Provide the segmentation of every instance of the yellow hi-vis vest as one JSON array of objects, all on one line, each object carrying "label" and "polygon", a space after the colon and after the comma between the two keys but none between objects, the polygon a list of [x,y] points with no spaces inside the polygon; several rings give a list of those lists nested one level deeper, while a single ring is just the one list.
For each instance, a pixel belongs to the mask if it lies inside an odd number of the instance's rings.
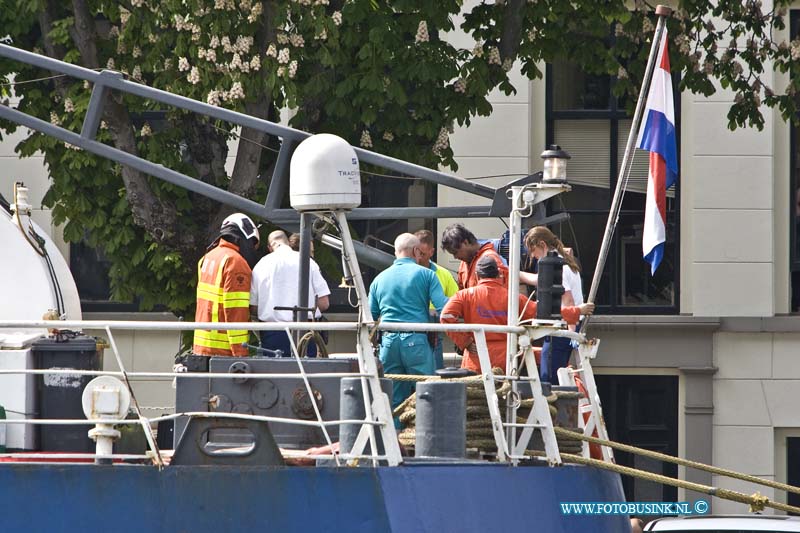
[{"label": "yellow hi-vis vest", "polygon": [[[249,318],[250,287],[252,272],[248,264],[238,252],[238,246],[221,239],[218,246],[206,254],[198,263],[198,279],[195,322],[248,322]],[[246,356],[249,352],[242,344],[247,342],[250,334],[247,330],[194,330],[193,352],[198,355]]]}]

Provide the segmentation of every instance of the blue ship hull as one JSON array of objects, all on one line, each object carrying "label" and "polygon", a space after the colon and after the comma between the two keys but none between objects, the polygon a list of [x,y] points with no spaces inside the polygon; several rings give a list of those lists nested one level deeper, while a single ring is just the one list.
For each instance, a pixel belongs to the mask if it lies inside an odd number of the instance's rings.
[{"label": "blue ship hull", "polygon": [[503,465],[456,464],[366,468],[183,466],[171,466],[160,472],[154,467],[124,465],[106,466],[80,465],[9,464],[0,466],[0,523],[4,532],[38,531],[69,532],[77,531],[222,533],[227,532],[467,532],[510,531],[619,533],[630,531],[627,516],[570,516],[561,514],[560,502],[625,501],[621,481],[617,474],[586,467],[511,467]]}]

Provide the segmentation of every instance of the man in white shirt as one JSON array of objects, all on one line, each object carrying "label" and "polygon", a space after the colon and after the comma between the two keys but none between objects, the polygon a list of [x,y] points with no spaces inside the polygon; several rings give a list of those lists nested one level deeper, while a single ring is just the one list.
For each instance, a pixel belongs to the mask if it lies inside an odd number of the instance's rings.
[{"label": "man in white shirt", "polygon": [[[295,312],[288,310],[276,310],[275,308],[298,306],[297,298],[300,273],[300,254],[292,249],[286,233],[279,229],[269,234],[267,247],[270,253],[261,259],[253,270],[250,299],[252,313],[257,314],[259,321],[270,322],[293,322]],[[316,308],[318,312],[326,311],[329,306],[330,289],[321,274],[320,269],[316,262],[310,258],[308,302],[304,305],[310,308]],[[292,353],[290,341],[285,331],[260,331],[261,347],[273,350],[282,350],[285,356]],[[316,345],[309,343],[308,355],[312,357],[316,356]],[[309,312],[309,319],[315,316],[313,312]]]}]

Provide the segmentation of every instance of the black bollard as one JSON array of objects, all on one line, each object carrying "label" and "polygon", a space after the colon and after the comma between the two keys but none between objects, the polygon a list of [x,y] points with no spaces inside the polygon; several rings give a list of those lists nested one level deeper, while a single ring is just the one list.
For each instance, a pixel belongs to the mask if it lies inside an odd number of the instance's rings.
[{"label": "black bollard", "polygon": [[416,430],[415,453],[416,457],[437,457],[464,458],[466,454],[466,384],[462,382],[432,381],[416,383]]},{"label": "black bollard", "polygon": [[[340,420],[362,420],[366,417],[361,384],[361,378],[342,378],[340,384]],[[363,424],[342,424],[340,428],[340,453],[349,453]],[[383,378],[380,379],[382,391],[391,399],[392,395],[392,380]],[[378,426],[375,426],[376,442],[379,454],[385,454]],[[364,450],[369,453],[369,446]]]},{"label": "black bollard", "polygon": [[[555,406],[557,410],[557,414],[553,421],[555,426],[569,428],[573,428],[578,426],[578,397],[569,398],[560,397],[555,401]],[[567,386],[552,386],[553,392],[566,392],[577,393],[579,387]]]}]

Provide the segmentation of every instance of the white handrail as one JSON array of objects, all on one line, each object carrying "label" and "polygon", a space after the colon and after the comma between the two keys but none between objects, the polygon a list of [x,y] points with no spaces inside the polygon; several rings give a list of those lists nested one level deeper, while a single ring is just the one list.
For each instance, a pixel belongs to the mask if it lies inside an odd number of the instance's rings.
[{"label": "white handrail", "polygon": [[[216,372],[212,373],[170,372],[127,372],[110,332],[112,328],[124,330],[171,331],[227,329],[243,329],[255,331],[270,331],[313,330],[365,332],[363,327],[388,332],[471,332],[482,339],[486,333],[527,333],[529,337],[558,336],[585,342],[585,335],[563,329],[564,321],[537,321],[533,324],[522,326],[466,324],[404,323],[379,323],[363,324],[344,322],[301,322],[279,323],[255,322],[233,323],[213,323],[146,321],[66,321],[20,320],[16,321],[0,321],[0,330],[14,328],[34,328],[92,330],[104,330],[111,339],[111,346],[120,371],[67,369],[0,369],[0,375],[19,374],[48,375],[105,375],[123,378],[130,389],[129,378],[172,379],[241,379],[241,374]],[[312,420],[233,413],[207,412],[184,412],[149,418],[138,412],[139,418],[114,420],[102,419],[57,419],[53,420],[31,419],[12,419],[0,420],[0,424],[61,425],[90,425],[103,424],[139,425],[148,433],[152,424],[185,416],[204,418],[252,420],[321,428],[330,447],[332,441],[326,427],[347,424],[359,425],[366,428],[383,427],[383,423],[368,417],[364,420],[323,420],[312,394],[311,398],[317,420]],[[351,377],[372,378],[373,374],[362,372],[331,372],[307,374],[294,345],[293,354],[299,366],[298,373],[248,373],[247,377],[253,379],[295,379],[300,375],[310,395],[310,378],[314,379]],[[321,454],[319,458],[333,458],[339,466],[341,460],[368,458],[375,464],[387,456],[363,455],[356,450],[346,453]],[[490,373],[483,378],[488,383],[503,379],[524,380],[518,375],[495,375]],[[151,431],[146,440],[161,467],[161,455]],[[504,450],[506,459],[515,459],[515,453],[502,442],[498,449]],[[523,427],[512,422],[505,427]],[[101,457],[96,454],[87,454],[81,457]],[[55,454],[43,454],[43,457],[54,458]],[[30,453],[20,455],[30,458]]]}]

